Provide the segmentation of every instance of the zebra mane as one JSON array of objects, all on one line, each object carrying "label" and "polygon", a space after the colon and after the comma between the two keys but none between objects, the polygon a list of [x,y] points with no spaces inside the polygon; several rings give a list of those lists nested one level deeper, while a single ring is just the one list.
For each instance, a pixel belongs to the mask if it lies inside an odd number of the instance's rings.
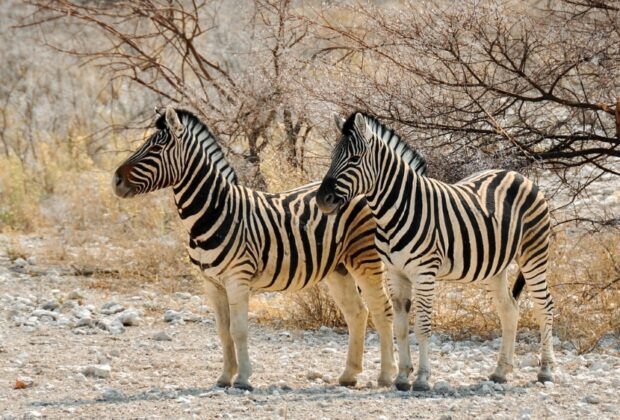
[{"label": "zebra mane", "polygon": [[351,114],[344,123],[342,127],[342,133],[346,134],[350,132],[354,129],[354,125],[355,115],[359,113],[365,118],[367,123],[376,137],[382,141],[396,153],[406,163],[419,175],[426,175],[427,167],[425,159],[415,150],[410,146],[392,129],[383,124],[375,117],[360,111],[356,111]]},{"label": "zebra mane", "polygon": [[[193,112],[183,109],[175,109],[176,112],[182,124],[186,127],[188,131],[193,132],[196,139],[202,146],[210,160],[215,164],[218,171],[232,184],[237,184],[237,177],[234,169],[227,160],[221,147],[216,138],[205,123],[197,116]],[[155,125],[158,130],[167,129],[165,114],[163,114],[156,119]]]}]

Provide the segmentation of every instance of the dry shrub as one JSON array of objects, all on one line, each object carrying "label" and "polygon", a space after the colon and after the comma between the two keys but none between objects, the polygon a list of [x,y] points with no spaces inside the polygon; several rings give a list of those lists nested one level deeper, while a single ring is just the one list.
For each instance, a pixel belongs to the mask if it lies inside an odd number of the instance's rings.
[{"label": "dry shrub", "polygon": [[311,288],[287,295],[290,307],[289,315],[287,320],[289,325],[301,329],[317,329],[322,326],[333,327],[345,327],[346,323],[342,314],[335,304],[333,300],[329,295],[326,285],[319,284]]}]

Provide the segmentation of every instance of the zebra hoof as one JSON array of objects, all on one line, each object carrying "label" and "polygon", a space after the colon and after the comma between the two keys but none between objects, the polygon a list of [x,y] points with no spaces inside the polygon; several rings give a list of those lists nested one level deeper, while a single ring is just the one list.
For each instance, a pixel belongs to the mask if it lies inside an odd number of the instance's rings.
[{"label": "zebra hoof", "polygon": [[396,382],[395,385],[396,389],[400,391],[409,391],[411,387],[410,383],[408,382]]},{"label": "zebra hoof", "polygon": [[252,386],[248,383],[235,382],[233,385],[234,388],[243,390],[252,391],[254,390],[253,386]]},{"label": "zebra hoof", "polygon": [[494,382],[497,383],[506,383],[507,381],[505,376],[501,376],[495,373],[494,373],[490,375],[489,380]]},{"label": "zebra hoof", "polygon": [[430,387],[427,381],[417,380],[413,383],[412,387],[412,391],[424,392],[425,391],[430,391]]},{"label": "zebra hoof", "polygon": [[219,388],[227,388],[231,387],[231,381],[229,380],[224,380],[218,379],[217,383],[216,381],[216,386]]},{"label": "zebra hoof", "polygon": [[554,382],[552,373],[549,371],[540,371],[537,376],[538,382],[544,383],[545,382]]},{"label": "zebra hoof", "polygon": [[357,383],[357,380],[355,379],[344,379],[340,378],[339,381],[339,385],[345,387],[355,387]]}]

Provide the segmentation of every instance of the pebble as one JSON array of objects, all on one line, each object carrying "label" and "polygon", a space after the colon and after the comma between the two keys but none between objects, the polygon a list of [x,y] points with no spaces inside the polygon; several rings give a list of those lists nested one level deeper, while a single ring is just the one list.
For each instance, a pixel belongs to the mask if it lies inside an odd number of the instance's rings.
[{"label": "pebble", "polygon": [[32,387],[34,385],[34,381],[33,379],[29,377],[22,376],[17,378],[15,382],[14,389],[24,389]]},{"label": "pebble", "polygon": [[192,297],[191,293],[185,292],[177,292],[173,295],[177,298],[183,300],[188,300]]},{"label": "pebble", "polygon": [[172,341],[172,338],[164,331],[160,331],[153,336],[153,339],[156,341]]},{"label": "pebble", "polygon": [[60,306],[59,302],[55,300],[48,300],[41,305],[41,309],[52,311],[53,311],[59,308]]},{"label": "pebble", "polygon": [[110,365],[90,365],[83,368],[81,373],[87,376],[99,378],[109,378],[111,371]]},{"label": "pebble", "polygon": [[72,291],[67,294],[67,299],[72,300],[78,300],[83,299],[83,296],[80,291],[76,289]]},{"label": "pebble", "polygon": [[588,395],[583,398],[583,401],[589,404],[599,404],[600,402],[599,398],[595,396],[589,395]]},{"label": "pebble", "polygon": [[109,388],[104,390],[101,395],[101,398],[106,401],[117,401],[125,398],[125,396],[122,391],[121,391],[114,389]]},{"label": "pebble", "polygon": [[40,318],[41,317],[49,317],[55,319],[58,317],[58,313],[57,313],[53,311],[42,309],[37,309],[31,313],[31,316]]},{"label": "pebble", "polygon": [[123,333],[125,329],[122,323],[116,320],[111,320],[105,319],[103,320],[97,320],[95,323],[96,326],[103,330],[107,331],[113,335],[117,335]]},{"label": "pebble", "polygon": [[442,381],[438,381],[440,382],[436,382],[433,388],[433,391],[437,393],[444,394],[453,394],[455,390],[454,389],[448,382]]},{"label": "pebble", "polygon": [[101,313],[105,315],[111,315],[124,311],[125,309],[122,305],[118,304],[115,302],[108,302],[102,306]]},{"label": "pebble", "polygon": [[306,378],[309,380],[314,380],[322,378],[323,375],[321,373],[314,371],[310,371],[306,373]]},{"label": "pebble", "polygon": [[139,315],[137,311],[135,310],[128,310],[123,312],[117,317],[117,321],[121,323],[124,326],[134,326],[138,325],[139,319]]},{"label": "pebble", "polygon": [[16,267],[21,268],[25,267],[28,264],[26,260],[20,257],[13,261],[13,263]]}]

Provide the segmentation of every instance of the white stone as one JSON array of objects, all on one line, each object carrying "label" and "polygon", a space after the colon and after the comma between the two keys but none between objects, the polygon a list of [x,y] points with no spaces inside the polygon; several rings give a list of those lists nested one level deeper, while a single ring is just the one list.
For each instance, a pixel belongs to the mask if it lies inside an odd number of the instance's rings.
[{"label": "white stone", "polygon": [[87,376],[99,378],[109,378],[111,371],[110,365],[90,365],[83,368],[81,373]]},{"label": "white stone", "polygon": [[166,332],[162,331],[157,333],[153,336],[153,339],[156,341],[171,341],[172,339]]},{"label": "white stone", "polygon": [[125,309],[123,306],[114,302],[108,302],[102,307],[101,312],[102,314],[107,315],[111,315],[124,311]]},{"label": "white stone", "polygon": [[38,309],[34,311],[33,311],[31,315],[31,316],[40,318],[41,317],[46,316],[55,319],[58,317],[58,313],[51,311],[43,309]]},{"label": "white stone", "polygon": [[13,264],[17,267],[22,268],[26,266],[28,264],[26,260],[20,257],[13,261]]},{"label": "white stone", "polygon": [[599,398],[595,396],[589,395],[588,395],[583,398],[583,401],[589,404],[599,404],[600,402]]},{"label": "white stone", "polygon": [[128,310],[123,312],[117,317],[117,321],[121,323],[122,325],[127,326],[134,326],[138,324],[139,322],[139,315],[137,311],[135,310]]},{"label": "white stone", "polygon": [[535,367],[539,365],[539,359],[537,355],[533,354],[529,354],[520,358],[519,362],[521,367]]}]

